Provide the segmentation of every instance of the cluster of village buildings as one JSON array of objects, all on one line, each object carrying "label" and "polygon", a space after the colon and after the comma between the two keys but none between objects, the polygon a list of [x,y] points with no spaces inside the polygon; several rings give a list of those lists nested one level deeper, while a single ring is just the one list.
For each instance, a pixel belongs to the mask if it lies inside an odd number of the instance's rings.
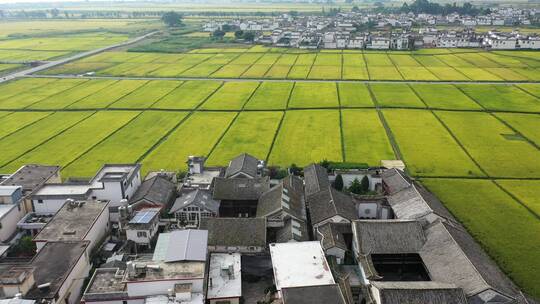
[{"label": "cluster of village buildings", "polygon": [[[15,172],[0,177],[0,304],[72,304],[81,302],[91,304],[233,304],[237,303],[312,304],[360,304],[437,303],[441,304],[528,303],[526,298],[434,196],[404,173],[401,161],[382,161],[381,166],[367,169],[333,170],[314,164],[281,179],[274,178],[264,162],[248,154],[242,154],[231,160],[227,167],[206,167],[204,157],[189,156],[187,174],[181,178],[174,172],[152,172],[142,178],[140,164],[105,164],[92,179],[72,179],[62,183],[58,166],[26,165]],[[14,250],[22,240],[32,237],[37,252],[26,255]],[[346,190],[359,180],[368,181],[366,192],[360,196]]]},{"label": "cluster of village buildings", "polygon": [[[222,29],[226,27],[243,31],[250,31],[256,33],[254,43],[284,47],[290,47],[306,49],[384,49],[405,50],[421,48],[457,48],[518,49],[540,49],[540,36],[522,34],[518,31],[507,33],[492,31],[485,33],[478,33],[473,29],[477,26],[512,26],[517,27],[530,25],[538,19],[538,12],[533,9],[529,10],[506,8],[502,9],[494,9],[490,14],[473,17],[454,14],[444,16],[440,15],[418,14],[371,14],[351,12],[338,14],[332,17],[318,16],[299,16],[294,17],[286,14],[272,19],[253,19],[247,20],[241,19],[222,21],[214,20],[203,25],[203,30],[209,32]],[[460,26],[463,30],[452,30],[438,29],[438,26]]]}]

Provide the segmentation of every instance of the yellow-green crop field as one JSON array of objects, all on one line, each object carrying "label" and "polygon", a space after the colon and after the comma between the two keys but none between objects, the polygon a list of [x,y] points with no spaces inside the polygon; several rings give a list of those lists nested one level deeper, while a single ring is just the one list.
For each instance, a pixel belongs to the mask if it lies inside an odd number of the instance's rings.
[{"label": "yellow-green crop field", "polygon": [[[102,53],[47,70],[43,74],[0,84],[0,172],[10,172],[27,163],[61,164],[63,177],[90,177],[104,163],[142,163],[144,172],[155,170],[185,170],[188,155],[205,155],[209,165],[225,165],[235,155],[246,152],[277,166],[303,165],[324,160],[376,166],[384,159],[403,159],[410,175],[419,179],[438,196],[512,279],[533,296],[539,297],[540,268],[540,192],[540,53],[442,49],[405,52],[363,51],[311,51],[253,46],[253,47],[198,49],[185,53],[171,54],[113,51]],[[122,34],[95,34],[91,43],[76,39],[69,41],[46,41],[34,45],[19,38],[0,48],[0,57],[26,52],[52,58],[125,39]],[[71,77],[93,71],[96,77]]]},{"label": "yellow-green crop field", "polygon": [[176,54],[122,52],[106,52],[45,71],[44,74],[80,74],[90,72],[105,76],[223,78],[284,79],[343,80],[429,81],[495,82],[516,81],[540,81],[540,58],[533,52],[510,53],[504,52],[489,52],[478,50],[462,52],[440,49],[428,51],[358,51],[314,52],[305,50],[270,48],[255,46],[250,48],[204,49],[197,49],[188,53]]}]

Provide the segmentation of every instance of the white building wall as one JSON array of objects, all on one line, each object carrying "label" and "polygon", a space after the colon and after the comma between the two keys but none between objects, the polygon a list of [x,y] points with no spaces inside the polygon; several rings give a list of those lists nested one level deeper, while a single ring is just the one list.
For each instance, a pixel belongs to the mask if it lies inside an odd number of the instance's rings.
[{"label": "white building wall", "polygon": [[84,240],[90,241],[87,251],[91,253],[95,246],[100,244],[98,242],[102,241],[108,233],[109,229],[109,210],[107,206],[96,220],[90,231],[89,231]]},{"label": "white building wall", "polygon": [[31,201],[33,205],[35,213],[40,214],[56,214],[60,208],[64,205],[65,201],[65,199],[45,199],[40,201],[40,200],[35,199]]},{"label": "white building wall", "polygon": [[[82,288],[85,280],[88,276],[91,267],[86,251],[80,258],[70,273],[65,280],[58,292],[58,299],[55,303],[64,304],[73,304],[78,303],[82,295]],[[65,298],[69,301],[66,303]]]},{"label": "white building wall", "polygon": [[24,217],[25,211],[21,203],[17,208],[17,204],[6,214],[0,220],[0,242],[3,242],[7,240],[16,232],[17,226],[18,221]]},{"label": "white building wall", "polygon": [[115,207],[119,206],[120,199],[123,199],[122,194],[121,182],[108,182],[103,184],[103,189],[93,189],[90,194],[90,198],[95,198],[99,200],[110,200],[110,204],[109,207]]},{"label": "white building wall", "polygon": [[150,281],[128,282],[127,287],[128,297],[137,297],[155,295],[164,295],[168,294],[168,289],[174,289],[174,284],[188,283],[192,283],[192,292],[199,293],[203,293],[203,284],[204,278],[193,278],[184,280],[180,279],[172,280]]}]

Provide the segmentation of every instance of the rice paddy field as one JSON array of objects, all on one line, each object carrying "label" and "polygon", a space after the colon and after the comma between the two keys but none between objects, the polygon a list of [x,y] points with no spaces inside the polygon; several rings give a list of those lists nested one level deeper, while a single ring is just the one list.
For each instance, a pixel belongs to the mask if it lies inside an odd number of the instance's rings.
[{"label": "rice paddy field", "polygon": [[[255,47],[196,49],[187,53],[162,53],[119,51],[105,52],[44,71],[40,74],[0,84],[0,172],[12,172],[25,163],[61,164],[63,177],[90,177],[104,163],[142,162],[144,173],[154,170],[185,170],[188,155],[207,155],[209,165],[225,165],[236,154],[247,152],[276,166],[305,165],[323,160],[377,166],[383,159],[403,159],[410,175],[420,180],[438,196],[512,279],[533,296],[540,297],[539,283],[540,218],[540,105],[540,53],[466,50],[423,50],[410,52],[356,51],[309,52],[305,50]],[[54,49],[63,42],[44,42],[34,46],[20,39],[0,47],[0,60],[15,49],[21,57],[23,46],[32,55],[59,56],[97,46],[75,39],[65,43],[62,49]],[[90,72],[96,77],[73,77]]]},{"label": "rice paddy field", "polygon": [[510,81],[538,81],[540,77],[540,58],[533,52],[523,52],[518,54],[503,52],[489,52],[477,50],[461,51],[443,49],[412,51],[359,51],[311,52],[307,50],[271,48],[254,46],[250,48],[204,49],[196,49],[186,53],[172,54],[125,52],[107,52],[90,57],[48,70],[45,74],[79,74],[93,72],[97,75],[110,76],[223,78],[279,79],[348,80],[423,81],[501,82]]}]

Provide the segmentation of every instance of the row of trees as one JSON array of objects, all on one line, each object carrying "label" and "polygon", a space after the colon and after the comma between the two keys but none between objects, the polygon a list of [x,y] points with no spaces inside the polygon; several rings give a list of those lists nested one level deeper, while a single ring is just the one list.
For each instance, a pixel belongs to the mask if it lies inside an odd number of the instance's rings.
[{"label": "row of trees", "polygon": [[427,0],[416,0],[410,4],[404,3],[400,10],[402,12],[407,13],[411,12],[417,14],[423,13],[430,14],[437,14],[446,15],[456,13],[463,15],[467,15],[474,16],[481,14],[486,14],[490,12],[489,8],[484,9],[473,6],[470,2],[465,2],[462,6],[458,6],[455,2],[452,4],[446,3],[448,4],[443,5]]},{"label": "row of trees", "polygon": [[335,179],[333,186],[335,189],[341,191],[346,190],[352,193],[361,195],[362,194],[366,194],[370,192],[369,187],[369,180],[367,176],[365,176],[359,181],[356,177],[353,181],[349,187],[347,188],[344,187],[344,183],[342,175],[338,174]]}]

